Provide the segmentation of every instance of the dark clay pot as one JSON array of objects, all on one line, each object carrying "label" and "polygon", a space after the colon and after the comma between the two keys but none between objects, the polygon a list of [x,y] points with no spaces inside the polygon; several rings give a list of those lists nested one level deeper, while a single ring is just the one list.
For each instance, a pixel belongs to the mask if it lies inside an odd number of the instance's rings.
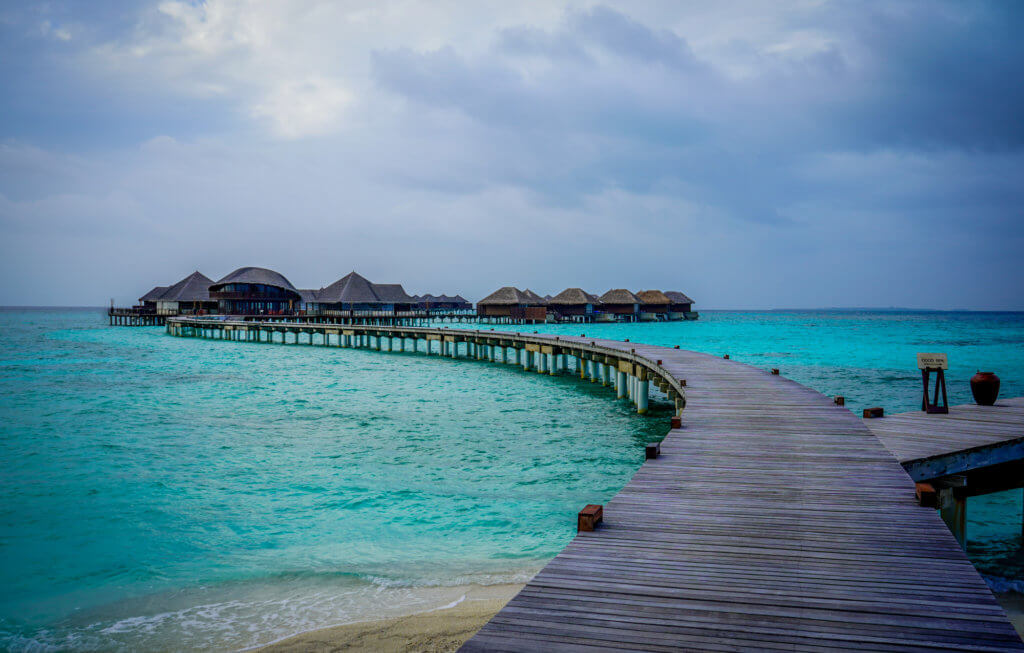
[{"label": "dark clay pot", "polygon": [[971,378],[970,383],[972,393],[977,404],[984,406],[990,406],[994,404],[998,396],[1000,385],[1000,380],[998,376],[991,372],[978,372]]}]

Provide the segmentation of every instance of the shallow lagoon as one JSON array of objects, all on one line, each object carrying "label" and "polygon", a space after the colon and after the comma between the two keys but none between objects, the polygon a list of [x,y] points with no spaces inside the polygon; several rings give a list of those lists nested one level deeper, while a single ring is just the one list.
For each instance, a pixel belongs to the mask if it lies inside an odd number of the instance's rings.
[{"label": "shallow lagoon", "polygon": [[[176,339],[157,328],[109,328],[97,311],[0,311],[0,388],[3,514],[0,536],[0,580],[8,590],[0,601],[0,645],[13,649],[36,643],[75,648],[236,648],[266,642],[302,630],[457,601],[457,585],[526,579],[571,538],[578,506],[610,498],[643,461],[642,443],[665,433],[665,413],[639,418],[606,391],[574,380],[524,373],[516,368],[403,354]],[[769,312],[765,313],[704,313],[697,323],[514,327],[622,338],[718,353],[782,373],[828,394],[844,394],[851,409],[880,404],[891,412],[916,408],[920,378],[913,365],[916,351],[949,352],[951,403],[970,401],[967,379],[978,368],[991,368],[1003,377],[1003,396],[1024,395],[1024,315],[1007,314]],[[997,586],[1022,577],[1009,557],[1019,548],[1020,492],[971,500],[970,554]]]}]

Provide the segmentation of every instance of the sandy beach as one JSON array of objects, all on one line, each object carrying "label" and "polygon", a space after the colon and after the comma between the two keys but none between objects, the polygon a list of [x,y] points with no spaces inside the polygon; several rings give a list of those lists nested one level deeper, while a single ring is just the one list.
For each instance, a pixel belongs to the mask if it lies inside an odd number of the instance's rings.
[{"label": "sandy beach", "polygon": [[[385,620],[355,623],[303,633],[256,650],[262,653],[294,653],[312,651],[321,653],[339,651],[427,652],[436,653],[455,651],[512,598],[524,586],[520,585],[467,586],[465,600],[453,607]],[[995,595],[1018,632],[1024,637],[1024,595],[1013,593]]]},{"label": "sandy beach", "polygon": [[257,649],[262,653],[294,653],[312,651],[320,653],[338,651],[423,652],[437,653],[455,651],[512,598],[524,586],[519,584],[486,586],[466,586],[464,599],[454,606],[391,619],[355,623],[306,632]]}]

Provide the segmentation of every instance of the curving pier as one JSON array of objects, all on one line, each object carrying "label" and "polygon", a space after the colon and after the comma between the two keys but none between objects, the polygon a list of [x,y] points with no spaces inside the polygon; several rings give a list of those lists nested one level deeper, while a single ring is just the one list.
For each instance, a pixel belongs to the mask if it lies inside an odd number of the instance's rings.
[{"label": "curving pier", "polygon": [[645,462],[627,486],[604,506],[602,525],[579,535],[462,648],[466,651],[700,650],[709,651],[961,650],[986,651],[1024,650],[1023,643],[935,510],[917,506],[913,481],[858,417],[804,386],[753,367],[694,352],[592,338],[504,332],[392,327],[333,327],[324,325],[214,322],[171,318],[166,327],[172,335],[266,342],[292,341],[325,346],[366,346],[430,352],[458,357],[466,355],[558,374],[572,366],[584,376],[615,385],[619,396],[630,395],[640,411],[652,381],[686,414],[661,443],[661,456]]}]

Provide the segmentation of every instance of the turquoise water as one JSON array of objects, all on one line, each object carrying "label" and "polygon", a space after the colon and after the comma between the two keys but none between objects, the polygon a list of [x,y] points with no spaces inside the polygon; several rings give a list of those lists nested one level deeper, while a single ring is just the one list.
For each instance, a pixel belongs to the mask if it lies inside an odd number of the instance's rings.
[{"label": "turquoise water", "polygon": [[[667,411],[641,418],[594,385],[522,372],[516,368],[399,354],[171,338],[159,328],[109,328],[99,311],[0,311],[0,452],[3,456],[0,540],[0,648],[237,650],[312,628],[423,609],[459,599],[459,585],[524,580],[573,537],[575,513],[582,504],[610,499],[642,463],[644,443],[665,434]],[[543,326],[539,330],[613,337],[719,353],[782,373],[828,394],[844,394],[851,409],[878,404],[893,412],[918,407],[917,350],[949,353],[951,403],[969,402],[968,377],[982,367],[1003,378],[1003,396],[1024,396],[1024,314],[772,313],[705,313],[698,322],[636,325]],[[970,555],[994,585],[1005,589],[1018,579],[1021,497],[1019,491],[972,500],[969,510]]]}]

